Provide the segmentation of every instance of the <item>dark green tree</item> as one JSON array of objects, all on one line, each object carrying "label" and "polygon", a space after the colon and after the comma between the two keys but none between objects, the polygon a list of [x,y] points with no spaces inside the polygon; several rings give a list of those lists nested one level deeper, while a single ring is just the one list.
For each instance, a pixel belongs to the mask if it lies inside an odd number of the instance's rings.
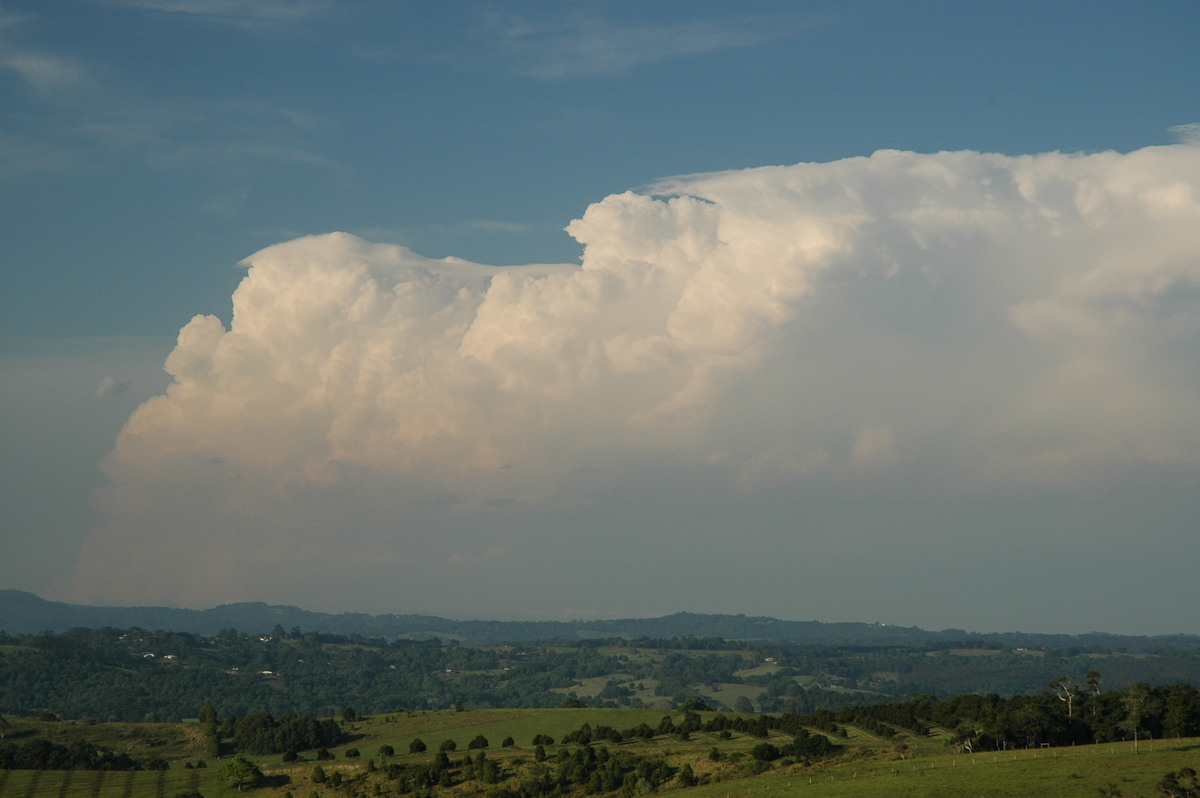
[{"label": "dark green tree", "polygon": [[424,753],[427,749],[426,744],[420,738],[416,738],[409,743],[409,753]]},{"label": "dark green tree", "polygon": [[779,748],[770,743],[764,743],[756,744],[750,751],[751,756],[758,761],[769,762],[778,759],[781,755]]}]

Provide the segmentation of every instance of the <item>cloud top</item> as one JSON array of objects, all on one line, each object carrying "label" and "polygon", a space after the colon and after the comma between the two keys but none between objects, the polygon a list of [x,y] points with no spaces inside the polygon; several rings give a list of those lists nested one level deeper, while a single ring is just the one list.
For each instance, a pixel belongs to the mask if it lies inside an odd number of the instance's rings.
[{"label": "cloud top", "polygon": [[[578,534],[619,541],[629,530],[606,526],[606,507],[640,505],[652,516],[679,509],[693,544],[728,539],[730,528],[698,508],[753,500],[785,517],[815,484],[881,501],[901,488],[925,496],[953,489],[995,495],[1047,490],[1087,493],[1149,468],[1196,475],[1200,443],[1200,148],[1180,144],[1125,153],[1007,155],[880,151],[869,157],[683,177],[600,200],[566,228],[584,247],[580,264],[496,268],[454,259],[435,260],[340,233],[288,241],[249,256],[228,327],[211,315],[191,319],[165,364],[174,384],[134,412],[103,467],[110,483],[95,499],[100,521],[87,540],[75,579],[73,598],[205,604],[242,598],[301,601],[316,578],[358,573],[377,609],[419,592],[445,602],[444,585],[466,573],[517,576],[522,558],[534,569],[546,548]],[[664,552],[679,530],[645,530]],[[137,563],[141,579],[113,578],[122,563]],[[513,587],[507,609],[518,614],[527,595]],[[802,533],[822,540],[836,525]]]}]

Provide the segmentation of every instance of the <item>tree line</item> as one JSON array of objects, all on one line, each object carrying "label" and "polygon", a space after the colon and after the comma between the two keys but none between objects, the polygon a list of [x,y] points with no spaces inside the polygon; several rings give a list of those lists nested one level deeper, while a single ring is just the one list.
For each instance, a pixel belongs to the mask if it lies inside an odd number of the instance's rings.
[{"label": "tree line", "polygon": [[1091,671],[1082,683],[1067,675],[1051,682],[1041,694],[1004,697],[997,695],[962,694],[942,701],[926,694],[901,702],[825,710],[803,715],[784,715],[771,726],[785,732],[806,727],[844,734],[844,726],[853,726],[891,742],[905,736],[926,737],[934,725],[950,732],[950,744],[962,751],[995,750],[1098,743],[1129,740],[1200,736],[1200,690],[1187,683],[1152,687],[1139,682],[1120,690],[1101,691],[1098,672]]},{"label": "tree line", "polygon": [[84,740],[79,740],[65,746],[47,739],[35,737],[21,742],[9,740],[0,741],[0,770],[95,770],[118,771],[149,769],[165,769],[166,761],[158,758],[144,762],[133,758],[127,752],[104,749]]}]

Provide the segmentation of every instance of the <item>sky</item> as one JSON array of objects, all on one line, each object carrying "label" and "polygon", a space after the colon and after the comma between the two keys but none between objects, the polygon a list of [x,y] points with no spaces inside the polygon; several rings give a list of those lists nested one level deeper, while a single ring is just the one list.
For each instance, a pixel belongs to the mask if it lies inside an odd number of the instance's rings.
[{"label": "sky", "polygon": [[79,603],[207,607],[241,600],[293,604],[310,609],[505,619],[645,618],[683,610],[998,631],[1200,633],[1200,93],[1200,6],[1194,2],[477,2],[286,0],[0,0],[0,586]]}]

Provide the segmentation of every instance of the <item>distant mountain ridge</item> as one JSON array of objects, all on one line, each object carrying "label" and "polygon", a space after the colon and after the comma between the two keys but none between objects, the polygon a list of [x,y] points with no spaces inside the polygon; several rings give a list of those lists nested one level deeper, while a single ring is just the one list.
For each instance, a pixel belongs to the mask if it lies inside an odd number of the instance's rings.
[{"label": "distant mountain ridge", "polygon": [[1079,635],[1012,632],[983,633],[954,629],[931,631],[918,628],[855,622],[788,621],[764,616],[702,614],[682,612],[656,618],[580,621],[516,621],[456,620],[417,614],[320,613],[288,605],[271,605],[260,602],[234,603],[201,610],[160,607],[117,607],[78,605],[46,600],[24,590],[0,590],[0,630],[12,634],[59,632],[72,628],[135,627],[209,635],[231,628],[248,633],[268,633],[277,626],[369,638],[452,639],[471,644],[622,638],[630,640],[645,638],[665,639],[678,637],[717,638],[797,645],[911,647],[953,642],[1054,649],[1095,647],[1135,652],[1200,648],[1200,635],[1132,636],[1095,632]]}]

